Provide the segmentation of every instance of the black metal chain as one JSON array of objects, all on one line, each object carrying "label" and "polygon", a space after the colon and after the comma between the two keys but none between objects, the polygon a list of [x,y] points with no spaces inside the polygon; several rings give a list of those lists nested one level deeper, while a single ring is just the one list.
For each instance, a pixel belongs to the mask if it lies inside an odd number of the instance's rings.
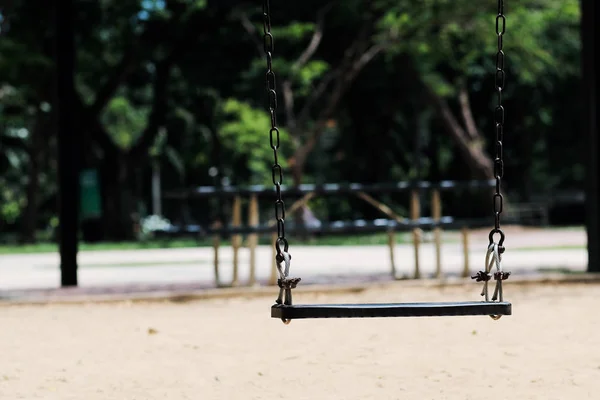
[{"label": "black metal chain", "polygon": [[[497,50],[496,57],[495,86],[497,94],[497,105],[494,111],[495,133],[495,142],[494,175],[496,182],[493,198],[494,226],[489,235],[489,241],[488,252],[486,258],[486,269],[470,277],[478,282],[484,282],[484,289],[482,293],[488,302],[487,287],[488,283],[492,278],[497,281],[496,288],[492,301],[498,300],[502,302],[502,281],[508,279],[510,272],[502,271],[500,266],[501,256],[505,249],[503,245],[505,238],[505,234],[500,228],[500,217],[503,210],[503,197],[501,193],[501,183],[504,173],[503,148],[504,125],[505,119],[505,110],[502,104],[502,97],[505,86],[505,54],[503,50],[503,40],[506,29],[506,19],[504,13],[504,0],[498,0],[498,7],[496,19]],[[490,254],[494,254],[494,260],[498,270],[492,275],[490,271],[492,266],[489,262]],[[494,235],[500,234],[499,243],[494,243]],[[498,320],[501,315],[491,315],[492,319]]]},{"label": "black metal chain", "polygon": [[273,150],[274,156],[274,163],[272,167],[272,179],[276,190],[275,217],[277,225],[277,232],[278,236],[275,244],[277,252],[277,258],[280,263],[283,261],[283,252],[288,252],[289,245],[285,235],[285,206],[281,192],[281,187],[283,180],[283,171],[278,159],[278,150],[280,146],[280,133],[277,124],[276,114],[277,110],[277,99],[275,74],[272,67],[272,61],[274,46],[273,36],[271,32],[271,17],[269,0],[263,0],[263,28],[264,34],[263,39],[267,65],[267,71],[265,77],[268,102],[268,109],[270,114],[271,126],[269,133],[270,139],[270,145]]},{"label": "black metal chain", "polygon": [[505,54],[503,50],[503,39],[506,27],[506,19],[504,13],[504,0],[498,0],[498,7],[496,19],[497,50],[496,57],[495,87],[497,94],[497,105],[494,112],[495,130],[495,147],[494,170],[494,175],[496,182],[495,192],[493,196],[494,228],[489,234],[490,244],[493,243],[493,237],[496,233],[500,235],[499,248],[502,253],[504,250],[503,244],[505,236],[503,232],[500,228],[500,217],[503,210],[503,197],[501,193],[501,181],[504,174],[503,145],[505,110],[502,104],[502,97],[505,84],[505,72],[504,68]]}]

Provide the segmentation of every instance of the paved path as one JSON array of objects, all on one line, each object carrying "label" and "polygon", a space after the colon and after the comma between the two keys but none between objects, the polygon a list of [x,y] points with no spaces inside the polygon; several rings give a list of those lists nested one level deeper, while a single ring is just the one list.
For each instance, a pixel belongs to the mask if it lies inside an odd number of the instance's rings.
[{"label": "paved path", "polygon": [[[79,272],[80,288],[122,285],[149,285],[194,284],[206,287],[214,287],[214,275],[212,261],[213,253],[211,248],[188,248],[182,249],[129,250],[125,251],[82,251],[79,256],[80,268]],[[504,268],[516,274],[531,274],[542,270],[565,269],[582,272],[587,266],[586,236],[584,230],[558,230],[548,231],[515,229],[513,233],[507,230],[507,251],[504,257]],[[292,245],[292,275],[302,277],[304,282],[329,282],[344,279],[365,279],[371,276],[389,280],[390,270],[389,252],[386,246],[306,246]],[[0,291],[7,292],[24,289],[50,289],[59,287],[59,259],[56,253],[0,255]],[[461,244],[455,241],[443,245],[442,263],[444,275],[458,275],[462,271],[463,259]],[[479,270],[483,264],[487,242],[487,232],[481,231],[473,234],[470,249],[470,271]],[[412,276],[414,269],[414,251],[411,245],[399,245],[394,249],[398,274]],[[266,280],[269,276],[271,261],[271,249],[267,246],[260,246],[257,252],[258,280]],[[435,267],[435,254],[433,244],[426,243],[421,246],[421,270],[424,276],[433,274]],[[232,253],[230,248],[222,248],[220,255],[222,270],[221,275],[224,283],[228,283],[232,275]],[[240,279],[243,283],[248,277],[248,249],[240,249]]]}]

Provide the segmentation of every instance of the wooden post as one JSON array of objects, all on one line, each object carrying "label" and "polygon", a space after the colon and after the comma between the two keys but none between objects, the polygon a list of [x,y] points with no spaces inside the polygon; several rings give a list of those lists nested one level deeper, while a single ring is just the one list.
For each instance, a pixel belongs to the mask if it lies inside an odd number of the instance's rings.
[{"label": "wooden post", "polygon": [[[420,237],[419,232],[419,228],[414,228],[412,232],[415,260],[415,273],[414,275],[415,279],[419,279],[421,276],[420,272],[419,253]],[[415,223],[420,217],[420,199],[418,191],[416,189],[411,192],[411,201],[410,208],[411,218]]]},{"label": "wooden post", "polygon": [[[258,243],[258,233],[253,233],[248,236],[247,242],[249,247],[250,254],[250,258],[249,262],[250,266],[249,285],[252,286],[256,284],[256,250]],[[248,225],[251,227],[258,227],[259,221],[259,212],[257,195],[253,194],[250,199],[248,211]]]},{"label": "wooden post", "polygon": [[271,247],[272,251],[271,260],[271,269],[268,284],[271,285],[276,285],[277,283],[277,275],[276,256],[276,252],[275,243],[278,237],[276,232],[271,235]]},{"label": "wooden post", "polygon": [[[434,235],[435,250],[436,260],[436,271],[435,275],[438,279],[442,277],[441,262],[441,227],[435,227],[433,231]],[[441,203],[440,192],[438,188],[432,190],[432,216],[434,221],[439,223],[441,219],[442,213],[442,208]]]},{"label": "wooden post", "polygon": [[[214,259],[213,257],[214,273],[215,283],[216,287],[221,287],[219,269],[219,258],[220,236],[218,233],[213,236],[213,245]],[[213,224],[213,229],[219,229],[222,225],[219,221]]]},{"label": "wooden post", "polygon": [[463,249],[464,264],[463,268],[462,277],[467,277],[470,275],[469,254],[469,231],[467,227],[462,227],[461,230]]},{"label": "wooden post", "polygon": [[[233,276],[231,286],[238,286],[239,266],[239,249],[241,246],[241,235],[237,234],[232,235],[233,263]],[[233,201],[232,218],[232,227],[239,227],[241,224],[241,200],[240,196],[235,196]]]},{"label": "wooden post", "polygon": [[388,244],[390,252],[391,270],[391,274],[394,279],[397,277],[396,274],[396,270],[394,253],[395,245],[395,233],[391,228],[388,232]]}]

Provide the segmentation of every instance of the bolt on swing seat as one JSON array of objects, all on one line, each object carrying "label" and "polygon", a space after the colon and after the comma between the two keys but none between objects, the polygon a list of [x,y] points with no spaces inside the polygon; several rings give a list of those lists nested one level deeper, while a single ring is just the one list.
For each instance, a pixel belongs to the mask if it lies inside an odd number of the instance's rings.
[{"label": "bolt on swing seat", "polygon": [[[272,176],[277,195],[275,206],[275,218],[277,222],[277,238],[276,242],[279,295],[275,303],[271,308],[271,317],[280,319],[286,324],[295,319],[336,318],[418,317],[447,316],[489,316],[495,319],[512,314],[512,303],[503,301],[502,281],[507,279],[511,273],[502,271],[501,264],[501,255],[503,251],[504,234],[500,228],[500,215],[502,211],[502,197],[500,193],[501,179],[503,175],[502,144],[504,117],[504,109],[501,102],[505,79],[504,66],[503,38],[505,31],[504,0],[498,0],[498,13],[496,17],[496,33],[498,37],[498,51],[496,55],[496,71],[495,78],[498,95],[498,105],[495,111],[496,133],[496,156],[494,162],[494,173],[496,180],[496,189],[494,200],[495,227],[490,233],[485,269],[471,278],[484,283],[482,294],[486,301],[445,302],[403,303],[339,304],[307,304],[293,305],[292,300],[292,290],[299,284],[300,278],[289,278],[289,270],[291,257],[288,252],[288,243],[285,237],[285,207],[281,194],[281,186],[283,178],[282,168],[278,161],[278,150],[280,146],[280,135],[276,123],[277,97],[274,73],[272,69],[273,43],[273,36],[271,32],[271,25],[269,0],[263,0],[263,9],[264,49],[267,61],[266,86],[268,97],[271,126],[269,134],[275,162],[272,168]],[[491,301],[488,293],[488,282],[493,278],[497,282]],[[493,239],[494,234],[501,234],[498,244]],[[496,272],[492,274],[491,269],[495,264]]]}]

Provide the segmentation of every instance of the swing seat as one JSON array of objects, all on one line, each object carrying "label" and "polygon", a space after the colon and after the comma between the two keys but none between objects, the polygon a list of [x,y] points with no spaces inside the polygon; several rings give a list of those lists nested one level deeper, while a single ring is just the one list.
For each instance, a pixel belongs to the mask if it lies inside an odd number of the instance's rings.
[{"label": "swing seat", "polygon": [[389,317],[422,317],[445,316],[473,316],[512,315],[512,304],[508,302],[496,302],[470,301],[468,302],[433,302],[411,303],[394,303],[342,304],[314,304],[288,305],[274,304],[271,309],[271,317],[285,320],[323,318],[366,318]]}]

